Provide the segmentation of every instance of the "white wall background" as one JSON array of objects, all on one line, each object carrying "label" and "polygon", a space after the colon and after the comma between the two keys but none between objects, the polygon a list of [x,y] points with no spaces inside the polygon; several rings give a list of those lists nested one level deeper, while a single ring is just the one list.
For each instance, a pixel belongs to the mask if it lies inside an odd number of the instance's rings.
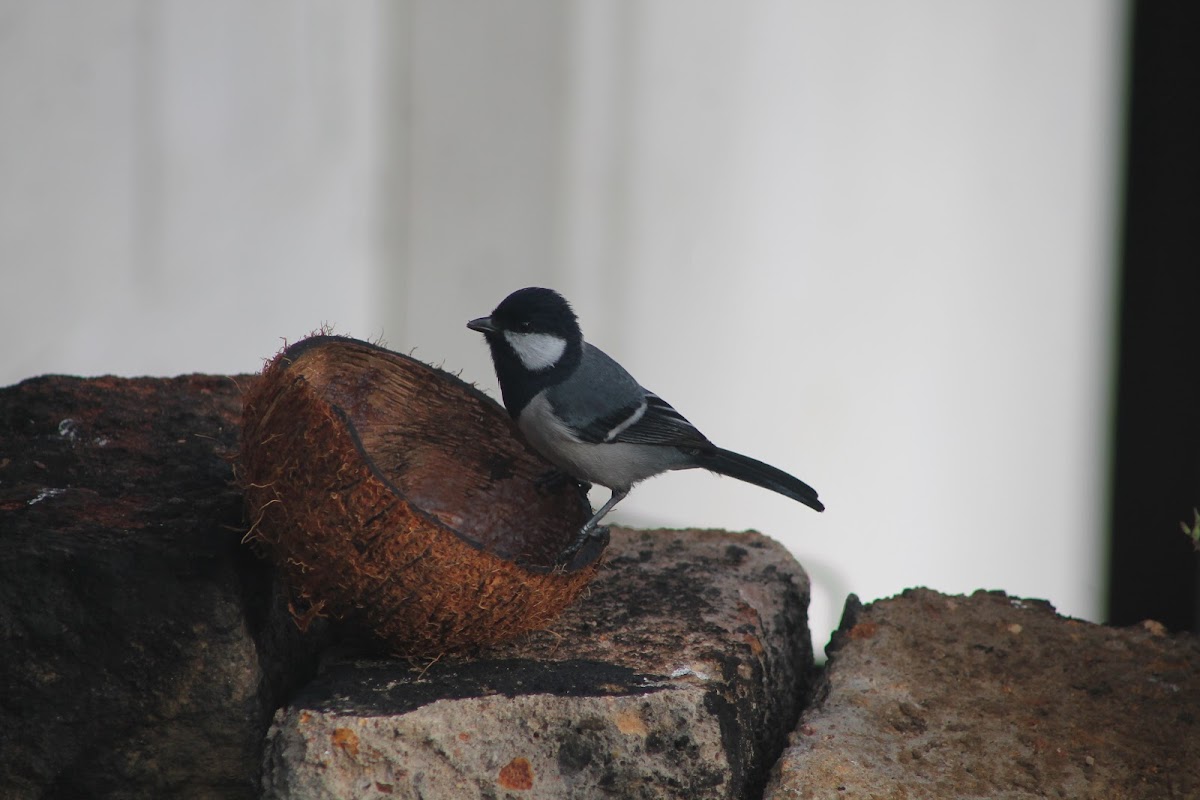
[{"label": "white wall background", "polygon": [[0,1],[0,385],[47,372],[141,374],[253,371],[283,343],[326,323],[457,370],[497,394],[482,341],[462,326],[520,285],[553,285],[573,299],[588,335],[722,444],[774,463],[817,486],[830,509],[822,516],[763,491],[699,473],[677,473],[643,484],[613,516],[631,525],[757,528],[787,543],[813,575],[815,640],[822,645],[849,590],[871,600],[917,584],[957,593],[984,587],[1051,599],[1063,612],[1095,619],[1102,609],[1104,493],[1124,7],[1118,0],[835,2],[467,2],[66,2]]}]

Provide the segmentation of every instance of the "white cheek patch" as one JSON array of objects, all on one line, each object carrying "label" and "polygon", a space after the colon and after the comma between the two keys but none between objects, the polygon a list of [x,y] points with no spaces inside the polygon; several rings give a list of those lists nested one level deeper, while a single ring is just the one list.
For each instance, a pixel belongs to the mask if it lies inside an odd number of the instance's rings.
[{"label": "white cheek patch", "polygon": [[539,371],[551,368],[559,361],[565,351],[567,344],[566,339],[547,333],[521,333],[506,331],[504,337],[517,355],[525,368],[532,371]]}]

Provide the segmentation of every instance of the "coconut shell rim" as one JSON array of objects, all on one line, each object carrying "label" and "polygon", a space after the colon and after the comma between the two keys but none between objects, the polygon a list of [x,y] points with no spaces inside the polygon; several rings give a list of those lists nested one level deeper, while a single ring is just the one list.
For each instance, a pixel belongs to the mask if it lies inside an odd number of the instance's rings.
[{"label": "coconut shell rim", "polygon": [[[448,532],[473,549],[493,556],[533,574],[548,574],[554,572],[577,572],[591,567],[599,562],[609,543],[610,537],[607,527],[598,527],[567,563],[545,565],[531,564],[502,550],[488,547],[429,512],[411,500],[379,466],[364,446],[350,415],[344,408],[321,394],[319,398],[329,406],[345,427],[356,450],[369,470],[397,499],[406,503],[410,509],[434,527]],[[368,341],[333,334],[316,334],[284,347],[268,364],[263,374],[273,369],[287,370],[306,352],[328,344],[346,344],[361,347],[393,357],[453,381],[457,386],[483,405],[499,412],[508,420],[508,412],[495,400],[474,385],[447,371],[410,356]],[[586,493],[580,491],[580,503],[587,517],[591,516],[592,510]],[[528,446],[514,428],[513,435]],[[541,455],[529,447],[530,452],[540,459]],[[547,468],[552,469],[553,465],[546,461]]]}]

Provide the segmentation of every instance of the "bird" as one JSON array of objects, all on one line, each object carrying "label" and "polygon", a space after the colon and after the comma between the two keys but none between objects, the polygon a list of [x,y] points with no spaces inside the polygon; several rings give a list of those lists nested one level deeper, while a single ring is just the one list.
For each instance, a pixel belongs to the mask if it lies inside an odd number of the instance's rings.
[{"label": "bird", "polygon": [[564,564],[593,536],[600,535],[599,523],[640,481],[671,470],[701,468],[780,493],[819,512],[825,509],[814,488],[776,467],[715,445],[670,404],[641,385],[626,369],[598,348],[585,341],[575,312],[564,296],[549,288],[529,287],[513,291],[487,316],[469,320],[467,328],[482,333],[487,342],[506,410],[532,448],[587,490],[595,483],[612,491],[609,499],[591,516],[557,560]]}]

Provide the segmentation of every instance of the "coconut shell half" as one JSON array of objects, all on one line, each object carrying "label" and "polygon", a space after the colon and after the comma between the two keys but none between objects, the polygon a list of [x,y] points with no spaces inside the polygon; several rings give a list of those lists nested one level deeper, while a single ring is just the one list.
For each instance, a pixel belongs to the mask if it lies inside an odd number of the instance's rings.
[{"label": "coconut shell half", "polygon": [[241,475],[251,529],[247,537],[276,564],[294,593],[315,614],[326,614],[366,629],[403,655],[431,656],[496,643],[547,624],[580,593],[594,573],[607,540],[589,542],[567,566],[554,564],[591,513],[585,493],[571,481],[546,482],[549,466],[518,437],[507,413],[495,402],[455,376],[379,346],[341,337],[315,336],[287,348],[271,362],[244,398]]}]

